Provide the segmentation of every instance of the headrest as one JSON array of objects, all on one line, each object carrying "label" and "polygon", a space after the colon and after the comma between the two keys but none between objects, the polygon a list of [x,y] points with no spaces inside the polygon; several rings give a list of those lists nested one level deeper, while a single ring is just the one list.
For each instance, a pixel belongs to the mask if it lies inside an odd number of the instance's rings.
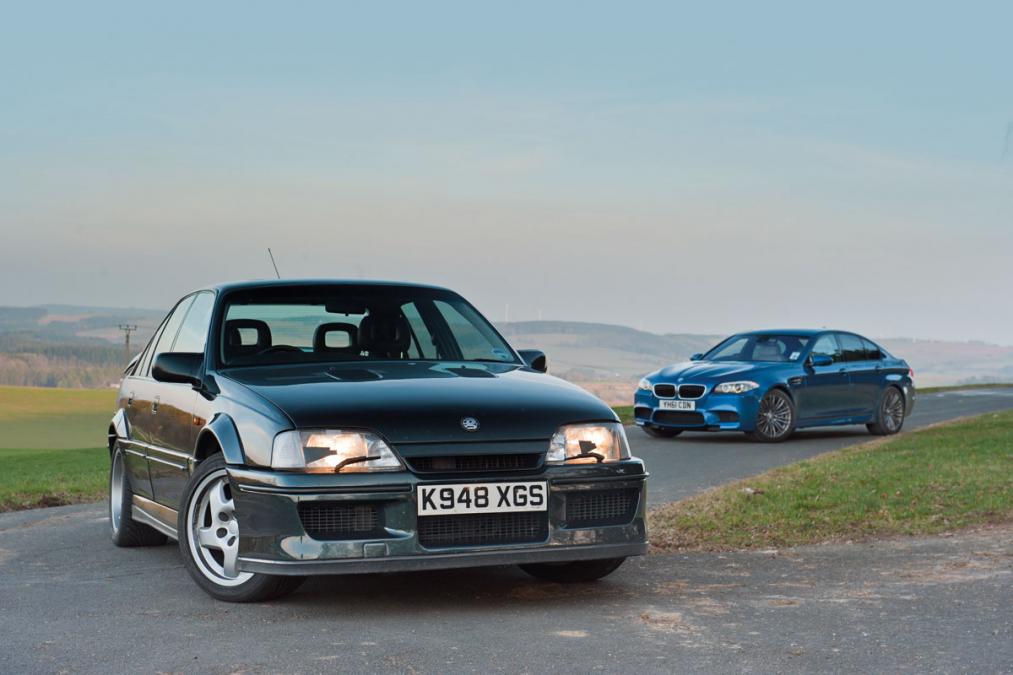
[{"label": "headrest", "polygon": [[754,359],[773,361],[782,360],[783,354],[781,349],[776,342],[760,342],[755,345],[753,355]]},{"label": "headrest", "polygon": [[[359,354],[360,350],[358,339],[358,329],[353,323],[345,323],[336,322],[322,324],[315,329],[313,340],[313,348],[315,352],[333,352]],[[341,333],[347,335],[347,345],[338,347],[328,346],[327,341],[328,336]]]},{"label": "headrest", "polygon": [[371,314],[363,318],[358,329],[358,338],[360,348],[369,352],[371,356],[382,356],[392,358],[400,358],[409,349],[411,342],[411,330],[408,321],[402,316]]},{"label": "headrest", "polygon": [[[225,322],[226,352],[233,355],[240,355],[254,353],[264,350],[272,345],[272,336],[268,324],[264,321],[252,319],[234,319]],[[250,330],[256,332],[256,341],[251,343],[247,334]]]}]

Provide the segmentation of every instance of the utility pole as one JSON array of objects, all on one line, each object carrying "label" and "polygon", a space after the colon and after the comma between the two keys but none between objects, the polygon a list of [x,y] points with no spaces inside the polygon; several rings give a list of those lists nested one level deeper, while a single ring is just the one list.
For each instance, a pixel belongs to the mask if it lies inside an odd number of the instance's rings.
[{"label": "utility pole", "polygon": [[128,362],[131,356],[130,343],[130,337],[132,333],[138,330],[138,325],[121,324],[117,327],[125,333],[125,349],[126,359]]}]

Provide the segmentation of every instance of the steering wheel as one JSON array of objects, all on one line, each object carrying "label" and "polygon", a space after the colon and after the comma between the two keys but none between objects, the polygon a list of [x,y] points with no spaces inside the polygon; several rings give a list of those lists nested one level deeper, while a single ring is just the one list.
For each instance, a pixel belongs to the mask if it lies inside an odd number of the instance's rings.
[{"label": "steering wheel", "polygon": [[281,344],[279,345],[274,345],[266,348],[258,352],[258,356],[272,353],[285,352],[295,352],[302,353],[302,349],[289,345]]}]

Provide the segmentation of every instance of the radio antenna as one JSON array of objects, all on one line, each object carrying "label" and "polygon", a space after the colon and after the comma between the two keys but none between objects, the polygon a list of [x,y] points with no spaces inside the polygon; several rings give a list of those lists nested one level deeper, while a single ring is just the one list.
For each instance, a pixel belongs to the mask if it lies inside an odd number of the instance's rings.
[{"label": "radio antenna", "polygon": [[272,252],[270,247],[267,248],[271,262],[277,277],[279,279],[281,278]]}]

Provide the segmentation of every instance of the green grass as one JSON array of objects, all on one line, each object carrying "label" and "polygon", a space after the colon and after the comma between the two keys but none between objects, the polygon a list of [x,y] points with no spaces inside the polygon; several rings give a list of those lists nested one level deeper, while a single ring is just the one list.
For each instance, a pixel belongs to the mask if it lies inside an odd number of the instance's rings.
[{"label": "green grass", "polygon": [[766,548],[897,535],[932,534],[968,526],[1013,521],[1013,410],[945,424],[831,453],[780,468],[740,482],[717,488],[701,495],[654,509],[649,516],[652,543],[659,550]]},{"label": "green grass", "polygon": [[106,444],[106,432],[115,408],[116,391],[109,389],[94,390],[84,389],[61,389],[2,386],[0,390],[0,448],[41,449],[60,449],[98,447]]},{"label": "green grass", "polygon": [[108,452],[105,448],[107,428],[115,406],[115,391],[107,389],[100,390],[12,387],[0,386],[0,511],[92,501],[103,498],[107,488]]},{"label": "green grass", "polygon": [[4,468],[0,474],[0,511],[6,511],[93,501],[103,498],[107,490],[109,456],[107,448],[44,450],[36,449],[0,449],[0,465]]},{"label": "green grass", "polygon": [[613,406],[613,409],[620,418],[622,424],[627,425],[634,423],[633,406]]}]

